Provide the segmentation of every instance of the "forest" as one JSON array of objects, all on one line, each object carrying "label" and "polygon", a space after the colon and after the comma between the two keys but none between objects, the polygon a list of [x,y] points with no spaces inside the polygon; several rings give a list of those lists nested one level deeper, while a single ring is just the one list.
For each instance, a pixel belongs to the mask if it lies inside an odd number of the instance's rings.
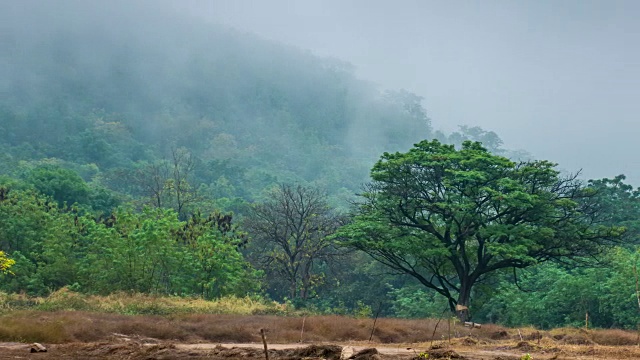
[{"label": "forest", "polygon": [[209,299],[237,296],[280,302],[315,313],[413,318],[438,317],[454,311],[462,318],[511,326],[530,325],[540,328],[581,325],[587,313],[593,327],[635,328],[640,321],[637,266],[640,235],[640,192],[619,173],[604,179],[588,179],[561,170],[551,159],[537,159],[521,149],[505,149],[499,135],[490,130],[464,125],[450,134],[433,128],[421,97],[404,90],[384,90],[358,77],[350,64],[224,27],[184,21],[169,29],[157,24],[136,35],[101,24],[73,29],[54,25],[46,35],[34,36],[31,29],[4,33],[0,41],[0,111],[0,292],[44,296],[63,288],[86,294],[139,293]]}]

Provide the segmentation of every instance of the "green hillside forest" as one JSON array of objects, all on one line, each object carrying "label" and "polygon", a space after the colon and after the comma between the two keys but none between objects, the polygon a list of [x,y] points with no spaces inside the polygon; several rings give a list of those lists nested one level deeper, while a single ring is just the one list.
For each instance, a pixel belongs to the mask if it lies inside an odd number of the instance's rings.
[{"label": "green hillside forest", "polygon": [[465,319],[509,325],[532,325],[543,328],[583,324],[587,312],[593,327],[635,328],[640,321],[637,289],[638,242],[640,234],[640,193],[620,175],[591,180],[561,171],[552,159],[537,159],[523,151],[505,148],[496,132],[466,125],[449,134],[433,128],[422,98],[405,90],[385,90],[357,77],[351,64],[220,26],[172,18],[171,28],[157,21],[135,26],[135,19],[124,17],[118,25],[80,20],[72,25],[53,20],[35,25],[4,23],[0,43],[0,292],[43,296],[64,287],[87,295],[126,292],[212,299],[235,295],[282,302],[317,313],[411,318],[438,317],[450,311]]}]

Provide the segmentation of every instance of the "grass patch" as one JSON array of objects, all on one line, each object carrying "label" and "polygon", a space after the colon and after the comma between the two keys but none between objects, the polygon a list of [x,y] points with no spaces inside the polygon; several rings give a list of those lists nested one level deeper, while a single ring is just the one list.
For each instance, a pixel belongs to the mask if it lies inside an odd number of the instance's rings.
[{"label": "grass patch", "polygon": [[634,331],[630,331],[617,329],[599,329],[591,331],[591,339],[596,343],[602,345],[618,346],[623,345],[637,345],[639,339],[638,332]]},{"label": "grass patch", "polygon": [[67,322],[57,317],[52,318],[44,316],[40,313],[36,312],[23,312],[25,313],[7,315],[2,317],[0,323],[0,339],[3,341],[26,342],[46,342],[59,343],[72,341],[74,339],[69,337],[66,331]]},{"label": "grass patch", "polygon": [[[0,315],[0,341],[57,343],[109,341],[120,334],[139,339],[152,339],[185,342],[226,342],[230,343],[261,342],[259,328],[267,329],[267,336],[270,343],[323,342],[367,342],[372,333],[373,319],[360,319],[342,316],[280,316],[268,315],[183,313],[167,315],[129,315],[89,311],[56,311],[17,310]],[[588,330],[565,328],[544,332],[529,328],[509,329],[494,325],[485,325],[480,329],[469,329],[458,325],[451,328],[452,345],[478,346],[495,343],[495,333],[503,334],[501,341],[514,344],[521,343],[544,349],[587,344],[611,345],[636,345],[637,336],[635,332],[619,330]],[[446,344],[449,334],[448,324],[442,320],[434,333],[436,319],[415,320],[379,318],[371,340],[378,343],[437,343]],[[528,340],[520,342],[520,335]],[[305,326],[302,333],[303,318]],[[533,337],[534,332],[540,334]]]},{"label": "grass patch", "polygon": [[[48,312],[28,310],[20,310],[0,316],[0,341],[42,342],[47,343],[83,342],[110,340],[116,333],[139,338],[148,338],[186,342],[224,342],[237,343],[261,341],[259,329],[266,328],[269,341],[275,343],[288,343],[301,341],[302,317],[265,315],[182,314],[168,316],[146,315],[126,315],[79,311],[64,311]],[[311,316],[305,318],[305,329],[302,342],[334,341],[367,341],[372,331],[373,319],[358,319],[340,316]],[[415,320],[379,319],[373,337],[375,342],[416,342],[429,340],[433,331],[431,320]]]},{"label": "grass patch", "polygon": [[262,314],[285,315],[294,313],[294,309],[286,305],[249,297],[227,297],[210,301],[197,298],[192,298],[157,296],[146,294],[137,294],[117,293],[106,296],[98,296],[81,294],[63,288],[54,292],[47,297],[28,297],[22,294],[12,294],[0,293],[0,313],[18,310],[63,311],[83,311],[129,315],[164,315],[187,314],[223,314],[256,315]]}]

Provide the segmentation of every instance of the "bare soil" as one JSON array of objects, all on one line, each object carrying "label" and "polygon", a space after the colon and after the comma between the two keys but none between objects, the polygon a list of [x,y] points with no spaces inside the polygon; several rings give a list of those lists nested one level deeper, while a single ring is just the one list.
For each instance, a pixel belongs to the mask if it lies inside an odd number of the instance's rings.
[{"label": "bare soil", "polygon": [[[378,344],[372,343],[340,344],[269,344],[269,360],[324,359],[330,360],[351,359],[359,360],[388,359],[424,359],[421,353],[429,353],[429,359],[505,360],[521,360],[525,354],[530,354],[531,358],[537,360],[558,360],[579,359],[583,360],[610,359],[640,359],[640,349],[635,346],[563,345],[555,347],[540,346],[526,342],[515,343],[506,341],[489,344],[467,344],[460,341],[451,343],[445,342],[433,344]],[[93,342],[89,343],[45,344],[48,352],[30,353],[31,344],[17,343],[0,343],[0,359],[128,359],[132,360],[171,359],[212,359],[216,360],[245,359],[265,359],[262,343],[224,344],[201,343],[197,344],[179,343],[121,336],[115,336],[109,341]]]}]

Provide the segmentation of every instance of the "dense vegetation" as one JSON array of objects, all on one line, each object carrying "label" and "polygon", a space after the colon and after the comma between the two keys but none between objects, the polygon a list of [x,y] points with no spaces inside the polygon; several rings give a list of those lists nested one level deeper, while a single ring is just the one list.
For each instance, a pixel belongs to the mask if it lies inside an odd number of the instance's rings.
[{"label": "dense vegetation", "polygon": [[[146,32],[129,32],[133,19],[124,18],[119,31],[105,24],[81,24],[75,29],[44,21],[47,37],[36,36],[22,24],[16,24],[0,38],[0,76],[0,193],[0,291],[44,295],[65,287],[81,293],[105,295],[119,291],[210,298],[249,295],[326,313],[414,317],[439,316],[458,303],[468,306],[474,320],[545,327],[583,323],[587,311],[594,326],[635,327],[640,320],[635,287],[640,208],[640,192],[626,183],[623,176],[584,183],[576,177],[562,183],[553,163],[530,160],[530,154],[505,150],[495,132],[464,126],[451,135],[433,130],[419,97],[405,91],[382,91],[355,77],[350,65],[226,29],[190,23],[176,23],[172,29],[150,25]],[[358,226],[362,231],[364,211],[353,223],[349,202],[356,200],[375,158],[388,151],[372,172],[373,182],[366,196],[391,189],[378,186],[387,181],[410,193],[419,193],[420,178],[395,178],[398,163],[464,169],[442,182],[460,185],[460,192],[418,210],[471,214],[476,199],[463,191],[471,182],[494,181],[482,190],[500,197],[493,205],[524,213],[545,231],[540,233],[506,220],[484,231],[502,234],[488,242],[507,266],[489,262],[482,265],[492,269],[474,278],[463,298],[454,297],[465,278],[452,279],[450,265],[432,260],[447,259],[447,245],[403,248],[401,253],[422,265],[420,277],[400,274],[368,256],[385,252],[384,247],[361,246],[372,237],[347,237]],[[437,147],[441,157],[424,164],[404,152],[422,140],[436,138],[441,142],[422,142],[423,146]],[[391,196],[378,203],[380,212],[398,206]],[[397,239],[396,229],[383,234],[383,245]],[[615,245],[589,242],[597,232],[598,239],[616,240]],[[528,192],[522,188],[541,181],[542,187]],[[566,215],[561,225],[552,221],[560,213]],[[577,250],[577,256],[564,256],[567,249]],[[441,284],[424,287],[440,276]],[[526,230],[533,236],[523,241]]]}]

